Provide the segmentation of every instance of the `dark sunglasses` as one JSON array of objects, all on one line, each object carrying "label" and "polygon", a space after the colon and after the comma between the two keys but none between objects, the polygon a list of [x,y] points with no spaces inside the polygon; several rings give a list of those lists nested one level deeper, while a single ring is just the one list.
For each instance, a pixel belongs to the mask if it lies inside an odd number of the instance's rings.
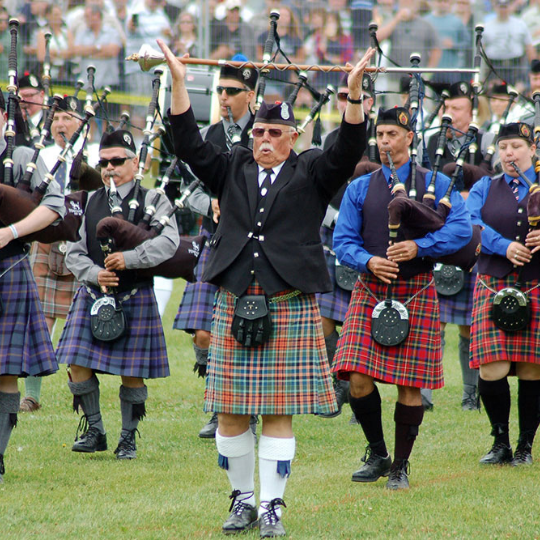
[{"label": "dark sunglasses", "polygon": [[114,157],[116,158],[106,159],[103,158],[98,161],[98,165],[102,168],[106,168],[107,167],[109,163],[114,167],[118,167],[124,165],[125,162],[129,159],[134,159],[132,158],[124,157],[122,158],[118,157]]},{"label": "dark sunglasses", "polygon": [[265,129],[263,128],[253,128],[252,131],[252,136],[258,138],[263,137],[265,132],[267,131],[272,138],[278,138],[282,136],[283,132],[283,130],[276,128]]},{"label": "dark sunglasses", "polygon": [[232,97],[236,96],[241,92],[247,92],[248,90],[244,88],[231,87],[221,86],[217,86],[216,88],[217,94],[221,94],[224,90],[228,96]]},{"label": "dark sunglasses", "polygon": [[338,91],[337,96],[338,101],[342,101],[340,102],[346,101],[348,94],[347,92],[339,92]]}]

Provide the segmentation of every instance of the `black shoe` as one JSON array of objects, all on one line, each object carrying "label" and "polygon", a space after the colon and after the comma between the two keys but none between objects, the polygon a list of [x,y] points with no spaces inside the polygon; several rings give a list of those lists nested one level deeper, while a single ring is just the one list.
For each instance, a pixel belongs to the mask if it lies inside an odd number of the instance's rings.
[{"label": "black shoe", "polygon": [[378,455],[373,452],[372,448],[368,445],[366,449],[366,452],[362,460],[365,464],[360,469],[353,473],[352,477],[352,481],[357,482],[375,482],[382,476],[388,476],[391,467],[392,461],[390,456],[383,457]]},{"label": "black shoe", "polygon": [[510,446],[504,443],[495,443],[491,449],[484,457],[480,459],[480,463],[483,464],[495,465],[498,464],[506,464],[512,462],[512,450]]},{"label": "black shoe", "polygon": [[240,500],[236,501],[237,497],[243,493],[235,489],[229,497],[232,501],[229,510],[231,512],[228,518],[224,523],[222,528],[223,534],[236,534],[256,527],[258,523],[257,510],[254,506],[247,504]]},{"label": "black shoe", "polygon": [[72,451],[76,452],[91,453],[107,450],[107,441],[106,434],[100,432],[96,427],[89,427],[87,431],[82,434],[80,438],[76,439],[72,447]]},{"label": "black shoe", "polygon": [[285,536],[286,532],[282,522],[276,511],[277,506],[287,507],[281,498],[276,498],[269,502],[267,506],[268,510],[262,514],[259,520],[260,536],[262,538]]},{"label": "black shoe", "polygon": [[5,468],[4,463],[3,454],[0,454],[0,483],[4,482],[3,481],[3,476],[5,473]]},{"label": "black shoe", "polygon": [[462,410],[469,411],[476,411],[480,410],[480,400],[478,395],[476,391],[471,393],[464,391],[461,406],[462,404]]},{"label": "black shoe", "polygon": [[330,413],[323,413],[316,415],[325,418],[333,418],[339,416],[341,413],[343,404],[348,403],[349,383],[346,381],[339,380],[335,380],[333,387],[338,407],[337,411]]},{"label": "black shoe", "polygon": [[409,489],[409,485],[408,476],[410,472],[409,462],[406,460],[401,463],[402,464],[394,465],[390,471],[389,478],[387,482],[386,487],[388,489],[394,490]]},{"label": "black shoe", "polygon": [[136,459],[136,444],[135,437],[136,433],[139,433],[137,429],[135,429],[122,434],[118,445],[114,452],[116,454],[116,458],[120,460],[125,459]]},{"label": "black shoe", "polygon": [[250,428],[254,436],[255,435],[256,436],[257,427],[258,421],[259,423],[258,416],[256,415],[251,415],[250,418]]},{"label": "black shoe", "polygon": [[513,466],[528,465],[532,465],[533,461],[531,450],[533,446],[528,443],[523,443],[525,444],[518,443],[514,456],[511,462],[512,467]]},{"label": "black shoe", "polygon": [[424,411],[433,411],[434,407],[434,404],[431,402],[422,394],[421,397],[422,405],[424,409]]},{"label": "black shoe", "polygon": [[198,435],[201,438],[215,438],[215,434],[217,430],[218,424],[218,420],[217,413],[214,413],[209,421],[203,427],[199,432]]}]

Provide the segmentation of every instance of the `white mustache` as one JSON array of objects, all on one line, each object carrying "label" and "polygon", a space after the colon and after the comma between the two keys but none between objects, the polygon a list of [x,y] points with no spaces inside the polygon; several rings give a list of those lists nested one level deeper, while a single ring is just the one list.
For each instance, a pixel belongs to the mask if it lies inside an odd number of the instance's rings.
[{"label": "white mustache", "polygon": [[275,150],[272,144],[267,142],[262,142],[260,148],[261,151],[268,150],[273,151]]},{"label": "white mustache", "polygon": [[111,178],[119,175],[116,171],[112,170],[110,171],[105,171],[104,174],[106,178]]}]

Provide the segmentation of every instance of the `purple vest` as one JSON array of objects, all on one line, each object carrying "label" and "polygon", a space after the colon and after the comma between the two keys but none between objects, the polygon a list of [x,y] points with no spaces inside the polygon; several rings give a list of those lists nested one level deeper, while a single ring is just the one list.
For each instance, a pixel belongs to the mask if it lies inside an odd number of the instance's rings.
[{"label": "purple vest", "polygon": [[[519,203],[515,198],[510,187],[504,178],[503,174],[492,179],[488,195],[481,211],[481,220],[504,237],[523,243],[529,229],[527,214],[528,193]],[[481,252],[478,262],[478,272],[499,278],[504,278],[517,268],[504,256],[496,255],[489,255]],[[522,274],[522,281],[529,281],[540,278],[540,259],[537,252],[531,262],[525,265]]]},{"label": "purple vest", "polygon": [[[362,210],[363,214],[363,219],[361,235],[364,241],[364,247],[370,254],[385,258],[389,242],[388,223],[389,219],[387,207],[391,199],[391,193],[386,179],[381,168],[371,174],[370,182]],[[399,274],[406,279],[418,274],[433,270],[433,262],[423,258],[416,258],[399,265]],[[417,167],[416,183],[417,195],[416,200],[421,201],[425,190],[425,180],[427,169]],[[402,223],[398,236],[398,242],[407,238],[412,240],[413,236],[409,232],[407,224]],[[410,175],[406,182],[406,189],[410,189]]]}]

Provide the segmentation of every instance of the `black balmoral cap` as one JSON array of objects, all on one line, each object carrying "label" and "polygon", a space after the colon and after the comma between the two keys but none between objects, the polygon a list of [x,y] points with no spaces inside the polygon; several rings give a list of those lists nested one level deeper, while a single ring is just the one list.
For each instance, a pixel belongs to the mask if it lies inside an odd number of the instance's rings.
[{"label": "black balmoral cap", "polygon": [[39,90],[43,90],[43,87],[39,79],[34,75],[26,71],[23,76],[18,80],[18,86],[20,89],[25,88],[34,88]]},{"label": "black balmoral cap", "polygon": [[406,108],[400,107],[395,107],[385,110],[380,107],[378,114],[376,125],[395,125],[403,128],[409,131],[413,131],[410,124],[410,115]]},{"label": "black balmoral cap", "polygon": [[462,82],[457,82],[451,85],[448,90],[449,96],[447,99],[453,99],[457,98],[464,97],[471,99],[472,97],[472,88],[471,84],[465,81],[460,81]]},{"label": "black balmoral cap", "polygon": [[256,86],[258,78],[258,73],[256,69],[248,67],[244,67],[238,68],[230,66],[222,66],[220,72],[220,79],[223,78],[237,80],[252,90],[254,90]]},{"label": "black balmoral cap", "polygon": [[263,101],[255,117],[254,122],[260,122],[270,124],[280,124],[292,126],[296,128],[296,120],[295,120],[292,106],[287,102],[277,102],[273,104],[268,104]]},{"label": "black balmoral cap", "polygon": [[533,73],[540,73],[540,60],[538,59],[533,59],[531,62],[530,68],[530,72]]},{"label": "black balmoral cap", "polygon": [[534,143],[533,135],[533,131],[530,125],[526,123],[522,122],[513,123],[505,124],[500,127],[499,135],[497,141],[509,139],[521,138],[530,143]]},{"label": "black balmoral cap", "polygon": [[113,148],[118,147],[124,148],[130,150],[134,153],[136,153],[136,149],[133,138],[132,134],[128,131],[119,129],[114,131],[110,133],[104,133],[101,139],[99,149]]},{"label": "black balmoral cap", "polygon": [[73,96],[64,96],[62,100],[59,103],[58,110],[70,113],[75,113],[80,116],[83,112],[82,104],[78,99]]}]

